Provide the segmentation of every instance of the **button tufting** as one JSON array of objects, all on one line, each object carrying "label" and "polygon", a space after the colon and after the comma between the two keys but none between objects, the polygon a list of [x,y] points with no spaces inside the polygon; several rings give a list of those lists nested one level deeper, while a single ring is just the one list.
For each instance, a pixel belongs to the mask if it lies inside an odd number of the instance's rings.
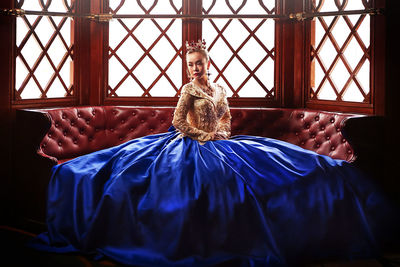
[{"label": "button tufting", "polygon": [[132,112],[132,115],[135,116],[136,116],[136,112]]},{"label": "button tufting", "polygon": [[89,124],[90,122],[89,118],[87,121],[86,119],[86,124]]},{"label": "button tufting", "polygon": [[330,136],[326,136],[326,140],[330,140]]},{"label": "button tufting", "polygon": [[92,113],[93,116],[97,115],[96,114],[95,110],[93,110]]},{"label": "button tufting", "polygon": [[88,140],[91,142],[93,139],[93,137],[89,137]]},{"label": "button tufting", "polygon": [[300,114],[299,116],[300,118],[304,118],[304,114]]},{"label": "button tufting", "polygon": [[320,143],[316,143],[316,147],[319,148],[321,146]]},{"label": "button tufting", "polygon": [[50,139],[52,136],[52,134],[49,133],[48,136]]},{"label": "button tufting", "polygon": [[66,115],[64,114],[62,114],[62,118],[65,119],[66,119]]},{"label": "button tufting", "polygon": [[306,143],[303,141],[302,140],[301,145],[304,145]]},{"label": "button tufting", "polygon": [[309,129],[310,127],[309,123],[308,125],[307,123],[305,126],[306,129]]},{"label": "button tufting", "polygon": [[71,121],[70,125],[73,126],[75,125],[75,122],[73,121]]},{"label": "button tufting", "polygon": [[321,126],[320,130],[321,128],[321,130],[325,130],[325,126]]},{"label": "button tufting", "polygon": [[319,116],[316,116],[315,119],[315,121],[319,121]]},{"label": "button tufting", "polygon": [[58,146],[62,146],[62,143],[60,142],[58,142]]},{"label": "button tufting", "polygon": [[335,147],[333,146],[329,149],[332,151],[336,150],[335,149]]},{"label": "button tufting", "polygon": [[121,123],[124,124],[125,122],[125,120],[121,120]]},{"label": "button tufting", "polygon": [[155,112],[152,112],[151,116],[152,114],[152,118],[153,117],[156,115]]},{"label": "button tufting", "polygon": [[55,126],[56,128],[59,127],[59,123],[55,123]]},{"label": "button tufting", "polygon": [[123,139],[123,137],[119,137],[119,140],[122,141]]},{"label": "button tufting", "polygon": [[79,113],[81,112],[77,113],[77,115],[80,119],[82,117],[81,113]]},{"label": "button tufting", "polygon": [[114,129],[112,128],[109,129],[111,130],[109,131],[114,132]]},{"label": "button tufting", "polygon": [[347,140],[343,138],[342,141],[342,143],[345,143],[346,141]]},{"label": "button tufting", "polygon": [[67,131],[63,131],[63,135],[66,136],[67,136]]},{"label": "button tufting", "polygon": [[151,132],[153,132],[155,130],[152,128],[148,130]]},{"label": "button tufting", "polygon": [[316,135],[315,134],[311,134],[310,136],[311,138],[315,138]]},{"label": "button tufting", "polygon": [[334,123],[335,121],[334,117],[333,119],[332,117],[330,120],[331,123]]},{"label": "button tufting", "polygon": [[142,123],[144,123],[144,120],[142,119],[139,121]]},{"label": "button tufting", "polygon": [[164,123],[165,122],[162,118],[160,121],[160,123]]},{"label": "button tufting", "polygon": [[295,132],[295,135],[298,136],[300,134],[297,132]]},{"label": "button tufting", "polygon": [[73,141],[74,144],[77,144],[77,140],[75,138]]},{"label": "button tufting", "polygon": [[347,150],[347,153],[350,154],[353,152],[351,150]]},{"label": "button tufting", "polygon": [[341,131],[340,128],[336,128],[336,131],[339,132]]}]

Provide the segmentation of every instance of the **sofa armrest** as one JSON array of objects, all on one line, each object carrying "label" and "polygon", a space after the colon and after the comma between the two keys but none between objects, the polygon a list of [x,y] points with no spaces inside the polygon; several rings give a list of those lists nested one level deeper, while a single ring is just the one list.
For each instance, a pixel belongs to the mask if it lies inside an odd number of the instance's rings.
[{"label": "sofa armrest", "polygon": [[45,214],[47,187],[51,173],[51,168],[58,163],[57,159],[43,154],[40,149],[40,145],[43,138],[51,127],[51,118],[44,112],[29,110],[16,110],[16,123],[14,140],[15,146],[13,166],[15,177],[15,183],[18,189],[16,193],[18,199],[19,215],[29,219],[44,222]]},{"label": "sofa armrest", "polygon": [[39,111],[29,110],[16,110],[16,133],[17,147],[27,153],[27,151],[37,153],[40,147],[39,147],[42,140],[50,128],[51,126],[51,119],[47,113]]},{"label": "sofa armrest", "polygon": [[359,116],[351,117],[344,121],[344,124],[342,129],[342,133],[354,149],[356,156],[355,164],[360,166],[365,169],[370,170],[374,167],[374,163],[382,156],[384,144],[384,131],[385,127],[384,118],[380,116]]}]

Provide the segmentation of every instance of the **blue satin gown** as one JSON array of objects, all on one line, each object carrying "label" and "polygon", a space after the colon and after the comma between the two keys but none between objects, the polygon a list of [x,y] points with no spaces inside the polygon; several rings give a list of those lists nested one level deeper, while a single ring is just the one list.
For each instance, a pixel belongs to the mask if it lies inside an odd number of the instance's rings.
[{"label": "blue satin gown", "polygon": [[343,258],[368,257],[376,255],[383,243],[389,239],[394,220],[393,209],[370,181],[347,162],[320,155],[285,142],[268,138],[249,136],[235,136],[228,140],[210,141],[202,144],[187,137],[181,138],[178,132],[171,128],[169,132],[135,139],[121,145],[83,156],[54,167],[48,191],[47,222],[49,231],[32,240],[30,245],[37,249],[55,252],[77,252],[105,256],[127,265],[138,266],[213,266],[224,263],[230,266],[279,266],[296,265],[304,261],[336,257]]}]

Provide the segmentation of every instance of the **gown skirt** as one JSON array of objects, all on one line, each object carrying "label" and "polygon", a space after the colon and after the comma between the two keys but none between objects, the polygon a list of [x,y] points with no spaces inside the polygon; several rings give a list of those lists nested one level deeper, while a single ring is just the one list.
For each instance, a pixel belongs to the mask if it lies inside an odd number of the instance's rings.
[{"label": "gown skirt", "polygon": [[391,232],[398,218],[393,218],[394,208],[369,178],[346,161],[336,160],[279,140],[253,136],[235,136],[228,140],[209,141],[203,144],[187,137],[183,137],[172,127],[168,132],[135,139],[120,145],[82,156],[54,167],[48,188],[47,205],[47,232],[41,234],[31,241],[30,246],[40,250],[60,253],[77,252],[99,257],[105,256],[127,265],[138,266],[212,266],[224,263],[237,266],[280,266],[295,265],[310,259],[316,260],[337,257],[349,259],[374,256],[380,253],[381,246],[393,237]]}]

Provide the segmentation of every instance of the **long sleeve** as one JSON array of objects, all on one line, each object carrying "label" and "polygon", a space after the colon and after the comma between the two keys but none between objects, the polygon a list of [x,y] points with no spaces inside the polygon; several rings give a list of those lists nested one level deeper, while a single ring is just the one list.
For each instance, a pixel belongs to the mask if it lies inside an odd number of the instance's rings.
[{"label": "long sleeve", "polygon": [[226,111],[219,121],[217,131],[214,139],[227,139],[230,137],[231,133],[231,116],[229,108],[228,107]]},{"label": "long sleeve", "polygon": [[172,123],[176,129],[177,129],[184,135],[200,141],[208,141],[212,139],[214,134],[208,133],[204,131],[190,125],[187,120],[187,115],[190,109],[193,107],[194,97],[188,93],[184,90],[178,102],[177,106],[175,110],[173,119]]},{"label": "long sleeve", "polygon": [[218,105],[221,110],[223,110],[223,114],[218,121],[217,128],[214,138],[214,140],[229,139],[229,138],[231,134],[231,116],[229,107],[226,95],[226,91],[224,87],[217,85],[219,88],[222,96],[219,101]]}]

